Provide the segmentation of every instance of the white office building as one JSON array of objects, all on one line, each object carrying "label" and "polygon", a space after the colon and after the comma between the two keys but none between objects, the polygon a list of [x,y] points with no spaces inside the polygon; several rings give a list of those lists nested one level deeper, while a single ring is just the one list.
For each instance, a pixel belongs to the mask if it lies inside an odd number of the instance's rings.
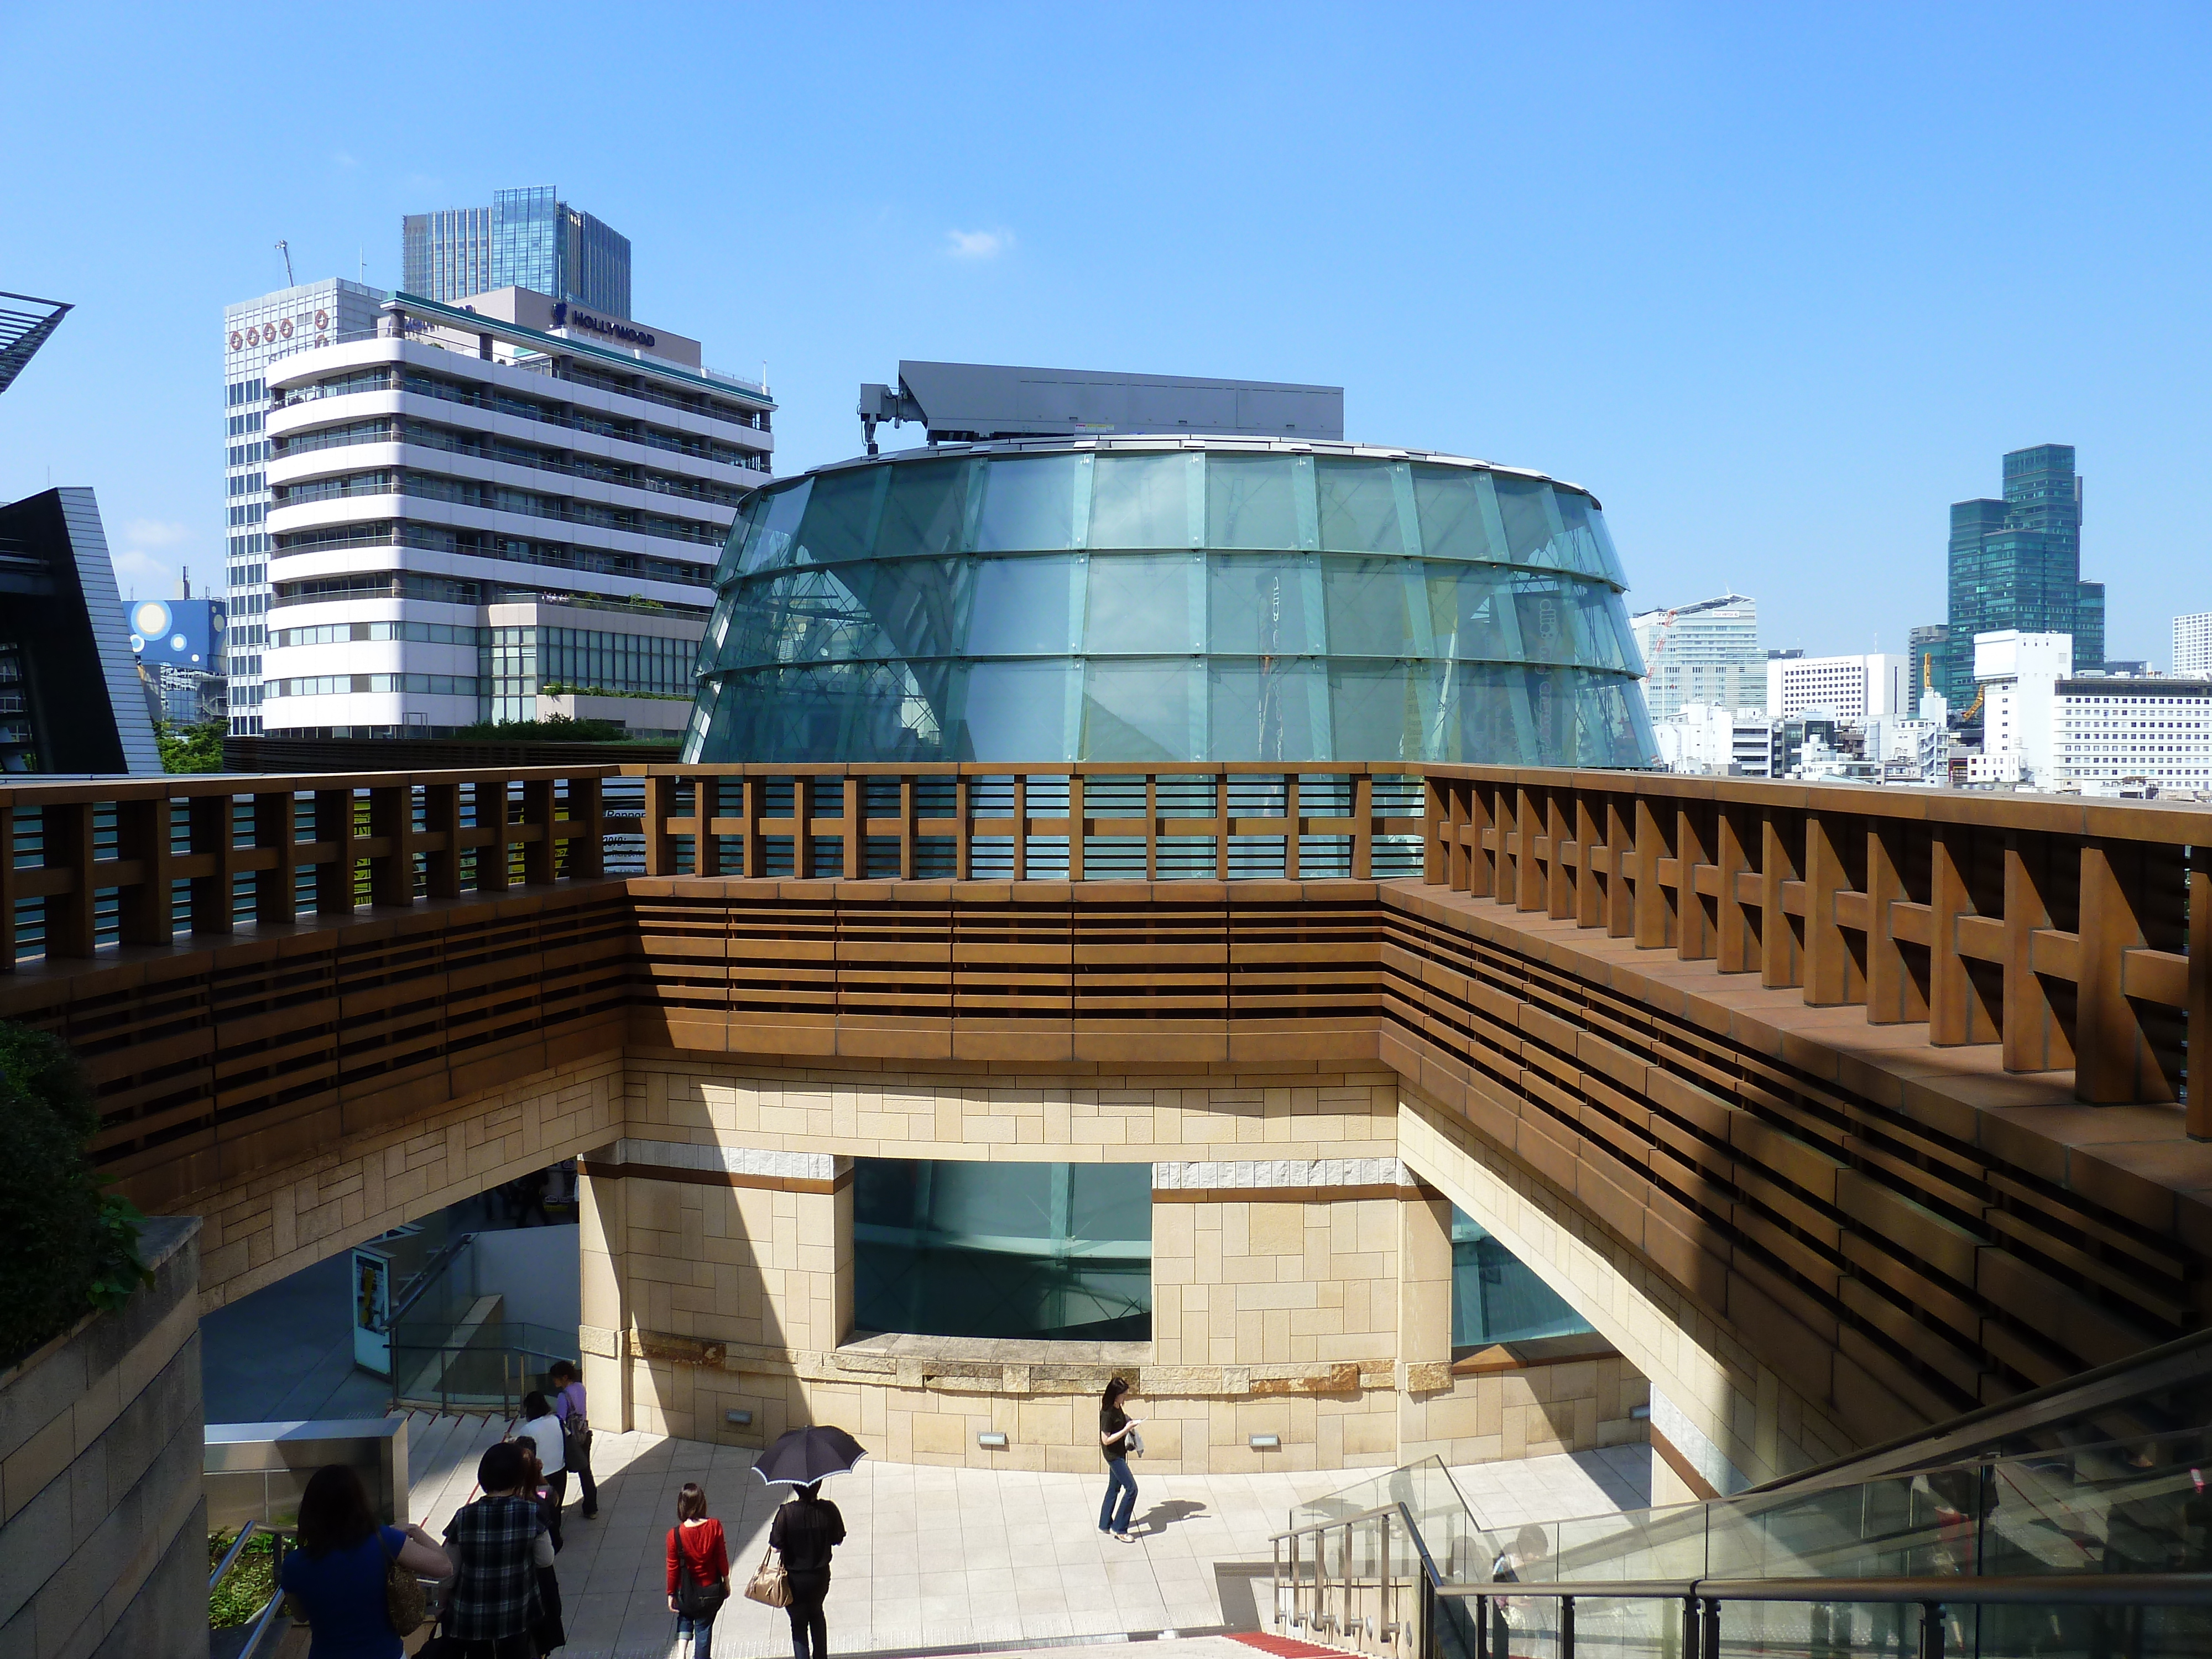
[{"label": "white office building", "polygon": [[2084,794],[2134,793],[2143,785],[2162,791],[2203,793],[2212,789],[2212,679],[2132,676],[2086,676],[2059,679],[2054,686],[2058,781],[2076,784]]},{"label": "white office building", "polygon": [[1868,654],[1854,656],[1773,658],[1765,661],[1766,713],[1784,720],[1810,712],[1824,713],[1841,721],[1857,722],[1908,713],[1908,663],[1905,655]]},{"label": "white office building", "polygon": [[1653,723],[1662,766],[1674,773],[1702,775],[1763,776],[1770,775],[1771,721],[1757,708],[1731,709],[1692,702],[1679,708],[1668,720]]},{"label": "white office building", "polygon": [[690,703],[692,664],[712,600],[710,578],[739,501],[770,475],[772,402],[763,386],[703,368],[696,341],[512,287],[451,306],[404,294],[383,304],[373,337],[298,351],[267,365],[269,645],[261,677],[260,731],[274,737],[444,736],[484,719],[537,719],[556,712],[614,716],[641,732],[679,730]]},{"label": "white office building", "polygon": [[1631,617],[1632,629],[1645,665],[1645,700],[1654,721],[1665,721],[1687,704],[1727,709],[1762,707],[1765,695],[1765,660],[1759,643],[1756,600],[1733,592],[1683,606],[1644,612]]},{"label": "white office building", "polygon": [[2212,611],[2176,617],[2172,622],[2172,672],[2176,676],[2212,677]]},{"label": "white office building", "polygon": [[340,278],[283,289],[225,308],[224,389],[226,529],[228,630],[226,664],[229,730],[234,734],[258,734],[261,729],[262,672],[269,632],[267,376],[270,363],[304,350],[374,337],[384,292]]}]

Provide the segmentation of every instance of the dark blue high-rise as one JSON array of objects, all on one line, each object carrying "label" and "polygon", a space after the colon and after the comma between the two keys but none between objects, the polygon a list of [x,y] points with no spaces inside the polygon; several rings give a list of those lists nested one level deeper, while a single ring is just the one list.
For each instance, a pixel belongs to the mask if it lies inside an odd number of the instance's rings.
[{"label": "dark blue high-rise", "polygon": [[1978,634],[2004,630],[2065,633],[2072,638],[2075,668],[2100,668],[2104,661],[2104,585],[2080,579],[2082,490],[2073,446],[2046,444],[2006,453],[2002,465],[2004,497],[1954,502],[1950,508],[1948,630],[1940,686],[1953,709],[1967,708],[1973,699],[1973,640]]}]

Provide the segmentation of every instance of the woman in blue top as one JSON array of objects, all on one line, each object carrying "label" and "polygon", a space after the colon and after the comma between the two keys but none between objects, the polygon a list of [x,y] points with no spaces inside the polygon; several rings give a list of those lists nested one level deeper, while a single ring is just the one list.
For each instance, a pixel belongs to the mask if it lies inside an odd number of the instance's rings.
[{"label": "woman in blue top", "polygon": [[398,1528],[377,1525],[359,1475],[350,1466],[331,1465],[318,1469],[305,1488],[299,1510],[298,1545],[283,1560],[280,1583],[312,1628],[309,1659],[399,1659],[404,1651],[401,1638],[392,1631],[386,1613],[386,1589],[388,1562],[392,1559],[423,1577],[446,1577],[453,1571],[447,1555],[418,1525]]}]

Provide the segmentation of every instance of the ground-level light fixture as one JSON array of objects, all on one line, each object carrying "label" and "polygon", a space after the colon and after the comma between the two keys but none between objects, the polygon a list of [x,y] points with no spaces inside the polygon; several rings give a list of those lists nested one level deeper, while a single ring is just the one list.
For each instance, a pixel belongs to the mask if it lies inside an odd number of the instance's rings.
[{"label": "ground-level light fixture", "polygon": [[1009,1442],[1007,1434],[1002,1431],[987,1431],[977,1432],[976,1442],[979,1448],[988,1449],[1004,1449],[1007,1448]]},{"label": "ground-level light fixture", "polygon": [[753,1422],[753,1414],[750,1410],[736,1409],[729,1409],[725,1412],[726,1421],[732,1425],[740,1426],[748,1426]]},{"label": "ground-level light fixture", "polygon": [[1255,1450],[1268,1450],[1279,1449],[1280,1442],[1278,1434],[1250,1434],[1248,1442],[1249,1448]]}]

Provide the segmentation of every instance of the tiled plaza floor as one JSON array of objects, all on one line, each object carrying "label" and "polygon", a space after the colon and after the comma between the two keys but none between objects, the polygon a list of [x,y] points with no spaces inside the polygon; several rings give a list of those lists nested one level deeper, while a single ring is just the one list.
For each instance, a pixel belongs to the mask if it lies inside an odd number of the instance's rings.
[{"label": "tiled plaza floor", "polygon": [[[846,1518],[849,1540],[836,1553],[827,1611],[832,1651],[842,1655],[900,1653],[974,1644],[1007,1644],[1122,1632],[1251,1627],[1267,1596],[1256,1583],[1291,1504],[1340,1490],[1361,1478],[1356,1472],[1246,1475],[1147,1475],[1139,1468],[1140,1541],[1121,1546],[1097,1531],[1101,1477],[930,1468],[868,1461],[824,1486]],[[730,1538],[734,1577],[741,1583],[761,1556],[772,1510],[787,1493],[752,1475],[751,1452],[647,1435],[599,1433],[595,1448],[602,1510],[596,1522],[580,1521],[573,1487],[559,1563],[572,1659],[668,1659],[674,1623],[664,1601],[665,1537],[680,1486],[698,1480]],[[1649,1449],[1639,1446],[1454,1470],[1464,1495],[1487,1528],[1639,1506],[1647,1500]],[[412,1516],[435,1535],[471,1493],[476,1460],[505,1430],[498,1422],[416,1416],[409,1429]],[[715,1624],[714,1659],[779,1659],[791,1650],[784,1614],[734,1597]],[[1152,1659],[1170,1659],[1170,1649],[1151,1643],[1135,1650]],[[1219,1643],[1228,1659],[1253,1650]]]}]

